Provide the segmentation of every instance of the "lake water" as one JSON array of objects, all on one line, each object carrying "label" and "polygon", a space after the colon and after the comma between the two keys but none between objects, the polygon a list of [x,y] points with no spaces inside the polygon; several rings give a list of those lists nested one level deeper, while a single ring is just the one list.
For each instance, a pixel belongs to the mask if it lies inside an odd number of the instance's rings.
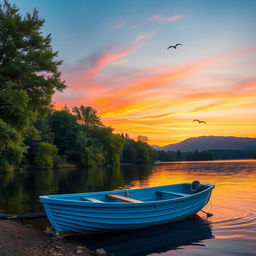
[{"label": "lake water", "polygon": [[[73,238],[84,244],[91,249],[102,248],[119,256],[194,255],[256,255],[256,160],[240,160],[238,161],[183,162],[168,163],[152,166],[123,166],[119,168],[106,169],[102,168],[95,168],[76,170],[71,170],[24,172],[19,172],[0,174],[0,209],[7,213],[20,213],[43,212],[37,197],[42,194],[69,193],[109,190],[124,188],[136,188],[187,182],[198,180],[202,183],[216,184],[210,201],[204,210],[213,214],[209,219],[201,211],[193,218],[183,222],[165,225],[159,227],[115,234],[97,235],[86,237]],[[39,220],[33,223],[38,227],[47,224]]]}]

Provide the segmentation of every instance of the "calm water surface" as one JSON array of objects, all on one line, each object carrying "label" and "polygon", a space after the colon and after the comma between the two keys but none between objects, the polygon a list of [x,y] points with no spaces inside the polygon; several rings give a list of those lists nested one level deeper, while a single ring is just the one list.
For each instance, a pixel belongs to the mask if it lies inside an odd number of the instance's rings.
[{"label": "calm water surface", "polygon": [[[20,213],[41,212],[42,208],[38,201],[38,196],[43,194],[64,193],[70,193],[119,189],[124,187],[133,188],[163,185],[175,183],[190,182],[196,179],[203,182],[217,185],[212,194],[211,200],[204,210],[213,213],[213,217],[208,218],[201,212],[193,218],[183,222],[147,229],[114,234],[75,238],[91,249],[102,248],[119,256],[192,255],[256,255],[256,160],[242,160],[238,161],[185,162],[167,163],[154,166],[124,166],[120,168],[109,169],[97,168],[78,170],[68,170],[32,172],[19,172],[0,174],[0,209],[7,213]],[[46,225],[45,221],[36,221],[35,226]]]}]

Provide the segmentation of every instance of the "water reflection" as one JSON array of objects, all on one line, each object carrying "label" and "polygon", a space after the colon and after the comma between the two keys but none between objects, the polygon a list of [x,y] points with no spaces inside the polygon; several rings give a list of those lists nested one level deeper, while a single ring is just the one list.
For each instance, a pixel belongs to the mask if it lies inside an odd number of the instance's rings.
[{"label": "water reflection", "polygon": [[124,166],[121,170],[120,166],[112,168],[102,168],[102,167],[73,170],[45,171],[34,171],[6,173],[0,174],[0,209],[4,210],[7,213],[27,213],[41,211],[42,208],[38,201],[38,196],[46,194],[71,193],[88,192],[95,191],[119,189],[125,187],[130,187],[134,180],[146,180],[152,171],[152,166],[146,165],[141,165],[139,166]]},{"label": "water reflection", "polygon": [[104,248],[108,253],[113,253],[117,256],[145,256],[154,253],[161,253],[172,250],[181,249],[185,246],[191,245],[198,246],[204,246],[203,240],[213,238],[211,227],[208,221],[197,216],[183,222],[169,224],[152,228],[143,229],[143,230],[130,231],[119,233],[95,235],[80,237],[78,241],[84,244],[91,249]]},{"label": "water reflection", "polygon": [[125,183],[120,167],[108,169],[102,168],[94,168],[75,170],[62,170],[54,172],[52,171],[34,171],[6,173],[0,174],[0,209],[5,211],[7,213],[29,213],[43,210],[38,201],[38,196],[46,194],[67,193],[73,193],[106,190],[112,190],[119,187],[123,187]]}]

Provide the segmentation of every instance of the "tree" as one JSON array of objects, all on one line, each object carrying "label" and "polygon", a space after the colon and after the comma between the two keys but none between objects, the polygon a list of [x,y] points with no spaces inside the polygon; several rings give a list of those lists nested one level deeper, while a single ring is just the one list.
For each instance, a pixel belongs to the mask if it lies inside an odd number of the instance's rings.
[{"label": "tree", "polygon": [[135,144],[137,143],[133,140],[129,139],[130,140],[126,140],[124,145],[122,157],[122,163],[136,163],[137,161],[137,154]]},{"label": "tree", "polygon": [[[23,17],[19,14],[19,10],[16,6],[11,4],[6,0],[4,0],[0,7],[0,113],[1,125],[10,129],[14,129],[13,132],[18,136],[14,143],[6,142],[11,146],[0,149],[0,161],[4,161],[7,166],[17,166],[22,159],[22,156],[28,147],[23,143],[26,136],[38,136],[38,132],[33,125],[34,120],[42,119],[52,106],[52,95],[57,91],[62,91],[66,86],[64,82],[59,78],[61,74],[58,69],[63,61],[57,59],[58,53],[53,51],[51,47],[51,35],[43,36],[41,30],[45,20],[39,18],[37,10],[34,10],[32,14],[27,14]],[[11,161],[15,154],[20,156],[15,161]],[[13,154],[13,157],[9,156]]]},{"label": "tree", "polygon": [[137,161],[139,163],[148,163],[153,161],[153,149],[146,143],[138,141],[136,144],[137,158],[138,156]]},{"label": "tree", "polygon": [[105,154],[106,164],[117,165],[120,163],[120,159],[122,154],[124,144],[124,140],[121,136],[117,134],[113,134],[113,129],[110,127],[95,127],[89,131],[89,136],[93,138],[98,142],[98,146],[103,148],[104,154]]},{"label": "tree", "polygon": [[90,106],[85,106],[81,105],[80,107],[76,107],[76,106],[72,108],[73,113],[74,113],[77,118],[85,128],[86,129],[88,129],[94,127],[104,127],[104,126],[100,118],[100,117],[97,116],[97,113],[95,109]]},{"label": "tree", "polygon": [[0,92],[8,88],[19,90],[24,90],[28,94],[29,100],[29,108],[39,116],[45,113],[50,108],[52,96],[56,90],[61,91],[67,86],[59,79],[61,74],[57,68],[61,65],[62,61],[57,59],[58,53],[53,51],[51,47],[51,35],[43,36],[40,30],[44,24],[45,20],[38,18],[38,11],[34,10],[32,14],[27,13],[25,17],[23,17],[18,13],[19,9],[5,0],[0,6]]},{"label": "tree", "polygon": [[180,160],[181,158],[181,151],[179,150],[175,153],[177,153],[177,159]]},{"label": "tree", "polygon": [[212,155],[210,151],[203,151],[199,152],[198,150],[193,150],[195,151],[189,152],[189,154],[187,156],[187,160],[189,161],[193,161],[208,160],[213,160],[213,159]]},{"label": "tree", "polygon": [[37,138],[37,131],[31,124],[34,117],[33,112],[28,109],[28,98],[27,94],[23,91],[7,89],[0,93],[0,104],[5,107],[0,107],[0,139],[2,147],[0,145],[0,163],[1,169],[6,170],[11,170],[21,162],[23,154],[27,151],[27,146],[23,143],[25,136],[30,135]]},{"label": "tree", "polygon": [[41,169],[52,169],[54,166],[54,159],[58,151],[56,146],[46,142],[40,142],[37,146],[36,153],[34,161],[36,168]]},{"label": "tree", "polygon": [[143,143],[147,143],[148,139],[148,138],[149,137],[140,135],[137,137],[137,141]]},{"label": "tree", "polygon": [[5,171],[12,170],[14,165],[18,164],[21,160],[23,152],[25,148],[21,146],[21,138],[16,129],[12,128],[11,126],[7,124],[1,119],[0,120],[0,167],[0,171]]},{"label": "tree", "polygon": [[74,116],[70,113],[64,110],[60,111],[55,111],[48,116],[48,121],[50,128],[54,135],[53,143],[58,147],[60,155],[65,155],[69,157],[67,158],[72,158],[73,152],[77,145],[77,140],[76,138],[79,133],[80,128],[76,121],[76,117]]}]

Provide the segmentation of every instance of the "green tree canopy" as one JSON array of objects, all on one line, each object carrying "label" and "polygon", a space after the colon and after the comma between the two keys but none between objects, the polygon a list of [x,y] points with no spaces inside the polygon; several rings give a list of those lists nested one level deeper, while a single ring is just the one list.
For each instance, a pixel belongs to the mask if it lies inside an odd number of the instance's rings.
[{"label": "green tree canopy", "polygon": [[115,165],[119,164],[123,149],[124,144],[124,140],[121,136],[117,134],[113,134],[113,129],[110,127],[94,127],[96,128],[90,130],[89,134],[94,140],[98,141],[98,145],[102,145],[105,155],[106,163],[109,164],[113,164]]},{"label": "green tree canopy", "polygon": [[6,147],[0,149],[0,161],[5,162],[5,166],[17,166],[27,148],[23,143],[26,136],[35,136],[39,134],[33,125],[34,120],[40,119],[45,116],[52,104],[52,95],[57,91],[62,91],[66,86],[60,78],[61,74],[58,69],[62,61],[57,59],[57,52],[54,52],[51,47],[51,35],[44,36],[41,29],[44,24],[44,20],[39,18],[37,10],[34,10],[32,14],[27,13],[24,17],[19,14],[19,9],[5,0],[0,5],[0,116],[2,129],[7,129],[15,133],[17,138],[16,140],[6,141]]},{"label": "green tree canopy", "polygon": [[95,109],[90,106],[85,106],[81,105],[80,107],[76,107],[76,106],[72,108],[73,113],[74,113],[77,118],[86,129],[88,129],[94,127],[104,127],[104,126],[100,118],[100,117],[97,116],[97,113]]},{"label": "green tree canopy", "polygon": [[38,11],[34,10],[32,14],[27,14],[23,18],[19,13],[19,9],[5,0],[0,6],[0,91],[10,88],[18,90],[24,90],[28,94],[29,100],[29,105],[31,109],[39,114],[44,114],[51,104],[52,96],[56,90],[61,91],[67,86],[60,80],[61,73],[57,70],[62,61],[57,59],[57,52],[54,52],[51,47],[51,35],[44,36],[41,31],[41,29],[45,21],[38,17]]},{"label": "green tree canopy", "polygon": [[37,145],[36,152],[36,153],[34,161],[36,168],[41,169],[52,169],[54,166],[54,159],[58,151],[56,146],[46,142],[41,142]]}]

